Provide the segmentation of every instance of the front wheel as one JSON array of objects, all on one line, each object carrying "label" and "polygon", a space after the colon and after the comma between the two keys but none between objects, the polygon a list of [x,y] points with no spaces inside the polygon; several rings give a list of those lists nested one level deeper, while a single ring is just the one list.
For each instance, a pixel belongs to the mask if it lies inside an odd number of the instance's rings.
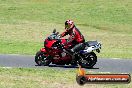
[{"label": "front wheel", "polygon": [[35,59],[35,63],[36,62],[38,66],[42,66],[42,65],[46,66],[50,64],[50,60],[47,59],[47,55],[46,57],[43,52],[39,51],[36,53]]},{"label": "front wheel", "polygon": [[89,68],[94,68],[92,67],[96,64],[97,60],[97,57],[95,53],[94,52],[90,52],[92,53],[89,53],[83,56],[79,62],[79,63],[82,67]]}]

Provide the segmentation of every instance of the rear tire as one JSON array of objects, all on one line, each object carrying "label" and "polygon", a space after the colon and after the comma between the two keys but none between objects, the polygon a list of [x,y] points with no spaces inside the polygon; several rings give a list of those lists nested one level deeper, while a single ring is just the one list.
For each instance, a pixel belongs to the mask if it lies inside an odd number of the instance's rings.
[{"label": "rear tire", "polygon": [[46,66],[50,64],[50,62],[51,61],[47,60],[47,56],[46,55],[45,56],[43,52],[39,51],[36,53],[35,59],[35,63],[36,62],[38,66],[42,66],[42,65]]},{"label": "rear tire", "polygon": [[94,68],[92,67],[96,64],[97,60],[97,57],[95,53],[94,52],[90,52],[92,53],[89,53],[83,56],[82,58],[79,62],[80,65],[85,68]]}]

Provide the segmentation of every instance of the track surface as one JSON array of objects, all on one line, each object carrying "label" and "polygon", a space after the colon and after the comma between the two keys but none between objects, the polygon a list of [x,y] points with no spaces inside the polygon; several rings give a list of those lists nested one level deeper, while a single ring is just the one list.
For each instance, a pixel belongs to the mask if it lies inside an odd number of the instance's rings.
[{"label": "track surface", "polygon": [[[90,71],[104,72],[108,72],[123,73],[132,73],[132,60],[130,59],[103,59],[99,58],[97,63],[94,67],[93,69],[86,69]],[[35,66],[36,64],[34,61],[34,56],[30,56],[18,55],[12,55],[0,54],[0,66],[3,67],[19,67],[34,68],[46,68],[44,67],[48,68],[49,67],[47,66]],[[49,68],[65,69],[75,69],[75,67],[65,66],[61,66],[51,65]]]}]

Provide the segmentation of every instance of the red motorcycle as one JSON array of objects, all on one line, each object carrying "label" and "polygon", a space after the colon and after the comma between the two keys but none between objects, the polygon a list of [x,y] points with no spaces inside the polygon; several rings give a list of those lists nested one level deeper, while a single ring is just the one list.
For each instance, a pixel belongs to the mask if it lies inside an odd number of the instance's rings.
[{"label": "red motorcycle", "polygon": [[71,44],[64,46],[63,45],[66,41],[66,39],[61,39],[58,32],[55,31],[57,30],[53,30],[52,34],[45,39],[44,42],[44,48],[41,48],[40,51],[37,52],[35,58],[35,63],[36,61],[37,65],[42,66],[40,65],[48,66],[50,63],[58,65],[75,65],[79,64],[83,67],[91,68],[95,65],[97,61],[97,57],[95,53],[92,51],[96,50],[99,54],[101,48],[101,44],[99,42],[95,41],[91,41],[85,42],[85,49],[83,50],[79,50],[81,51],[77,52],[77,56],[75,57],[76,63],[71,63],[71,61],[73,57],[74,56],[70,54],[67,50],[68,48],[72,46],[72,44]]}]

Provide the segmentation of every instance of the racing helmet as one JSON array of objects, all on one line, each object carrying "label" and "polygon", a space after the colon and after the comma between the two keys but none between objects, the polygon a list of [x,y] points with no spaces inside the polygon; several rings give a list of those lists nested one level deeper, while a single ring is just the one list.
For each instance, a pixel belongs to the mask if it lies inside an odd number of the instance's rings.
[{"label": "racing helmet", "polygon": [[74,22],[71,20],[66,20],[65,23],[65,28],[67,31],[71,30],[74,26]]}]

